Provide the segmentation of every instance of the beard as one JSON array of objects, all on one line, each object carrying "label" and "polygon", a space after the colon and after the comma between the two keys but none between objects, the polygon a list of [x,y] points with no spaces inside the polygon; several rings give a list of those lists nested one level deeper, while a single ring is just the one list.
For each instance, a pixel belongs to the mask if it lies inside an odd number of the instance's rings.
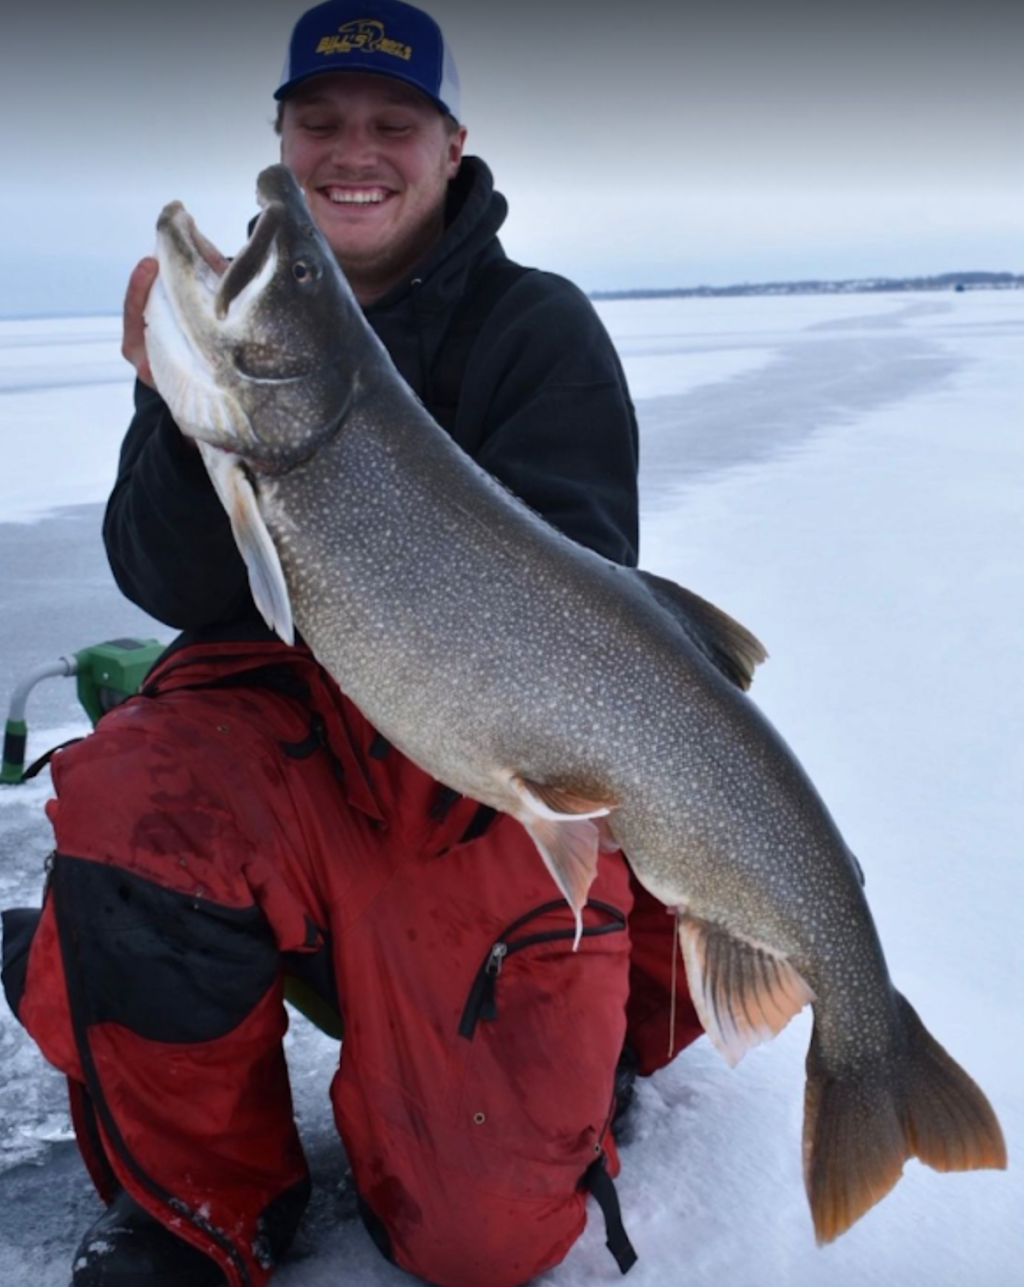
[{"label": "beard", "polygon": [[448,181],[445,169],[439,169],[436,186],[421,210],[410,212],[407,223],[394,230],[379,243],[365,245],[353,244],[335,248],[336,259],[358,297],[378,298],[399,282],[419,264],[440,241],[444,231]]}]

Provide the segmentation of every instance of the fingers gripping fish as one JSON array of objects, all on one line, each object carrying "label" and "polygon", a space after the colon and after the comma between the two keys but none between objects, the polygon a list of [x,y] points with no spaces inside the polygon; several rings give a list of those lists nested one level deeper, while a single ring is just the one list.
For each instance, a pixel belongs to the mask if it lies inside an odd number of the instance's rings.
[{"label": "fingers gripping fish", "polygon": [[438,780],[521,821],[579,921],[602,846],[621,845],[642,884],[676,913],[688,985],[710,1039],[731,1063],[778,1032],[807,1003],[815,1010],[805,1095],[804,1176],[817,1237],[825,1243],[840,1234],[893,1186],[911,1155],[943,1171],[1005,1166],[1006,1154],[998,1121],[981,1091],[935,1041],[891,982],[857,867],[824,804],[790,750],[744,692],[765,652],[751,633],[704,600],[663,579],[614,565],[557,533],[474,464],[432,420],[401,378],[364,318],[288,169],[274,165],[257,182],[263,210],[246,247],[230,265],[203,239],[179,203],[166,207],[157,226],[160,272],[147,309],[147,345],[154,377],[180,428],[197,441],[248,568],[254,599],[271,627],[290,643],[296,631],[382,735]]}]

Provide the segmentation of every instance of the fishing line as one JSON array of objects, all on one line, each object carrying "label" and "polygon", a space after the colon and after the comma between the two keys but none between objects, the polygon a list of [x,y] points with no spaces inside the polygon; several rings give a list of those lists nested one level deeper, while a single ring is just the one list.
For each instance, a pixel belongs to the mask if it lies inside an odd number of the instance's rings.
[{"label": "fishing line", "polygon": [[677,971],[677,955],[679,947],[679,914],[678,909],[672,909],[671,913],[674,919],[674,928],[672,938],[671,977],[670,978],[670,1011],[668,1057],[670,1061],[674,1056],[675,1029],[676,1023]]}]

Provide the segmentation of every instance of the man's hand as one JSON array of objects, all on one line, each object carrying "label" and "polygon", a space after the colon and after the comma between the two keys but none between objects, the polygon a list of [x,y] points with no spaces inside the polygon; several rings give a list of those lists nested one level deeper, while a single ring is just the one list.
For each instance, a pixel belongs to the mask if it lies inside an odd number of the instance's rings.
[{"label": "man's hand", "polygon": [[135,369],[139,379],[151,388],[156,389],[146,350],[145,337],[144,309],[152,286],[157,276],[158,266],[156,258],[148,257],[140,261],[131,274],[124,302],[122,354]]}]

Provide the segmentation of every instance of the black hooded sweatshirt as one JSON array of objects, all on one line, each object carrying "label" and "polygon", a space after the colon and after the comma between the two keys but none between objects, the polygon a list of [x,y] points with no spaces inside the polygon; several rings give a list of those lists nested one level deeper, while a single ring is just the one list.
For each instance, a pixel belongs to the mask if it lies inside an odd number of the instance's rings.
[{"label": "black hooded sweatshirt", "polygon": [[[555,275],[534,270],[518,277],[500,298],[474,342],[449,432],[466,452],[555,527],[612,560],[634,567],[637,553],[637,428],[619,358],[591,304],[574,285]],[[105,514],[104,539],[114,578],[127,597],[155,618],[186,633],[181,642],[267,635],[249,592],[247,573],[198,451],[183,438],[159,394],[137,382],[136,411],[122,447],[118,477]],[[469,284],[485,265],[505,255],[496,234],[508,211],[483,161],[467,156],[449,191],[446,228],[441,241],[411,275],[364,312],[404,378],[432,411],[431,372],[445,332]]]}]

